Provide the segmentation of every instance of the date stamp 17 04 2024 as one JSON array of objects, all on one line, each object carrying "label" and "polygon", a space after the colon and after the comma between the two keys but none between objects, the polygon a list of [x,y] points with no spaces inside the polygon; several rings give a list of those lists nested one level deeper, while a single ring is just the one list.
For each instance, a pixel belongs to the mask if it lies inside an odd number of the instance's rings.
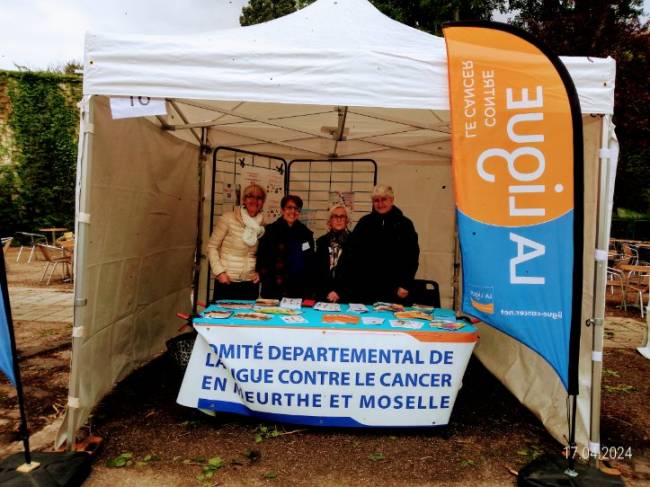
[{"label": "date stamp 17 04 2024", "polygon": [[566,446],[564,449],[564,455],[567,459],[571,456],[574,458],[594,458],[600,460],[628,460],[632,458],[633,454],[631,447],[617,446],[602,446],[598,448],[598,451],[592,451],[586,447],[579,448]]}]

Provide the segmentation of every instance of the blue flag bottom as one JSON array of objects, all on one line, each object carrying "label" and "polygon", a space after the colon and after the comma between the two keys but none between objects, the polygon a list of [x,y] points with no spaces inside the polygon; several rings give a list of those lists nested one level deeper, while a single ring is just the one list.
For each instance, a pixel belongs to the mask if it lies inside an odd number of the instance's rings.
[{"label": "blue flag bottom", "polygon": [[541,355],[557,373],[566,388],[568,383],[569,346],[571,326],[573,259],[573,211],[557,219],[538,225],[523,227],[501,227],[480,223],[458,211],[458,223],[463,265],[463,311],[480,319],[524,344]]}]

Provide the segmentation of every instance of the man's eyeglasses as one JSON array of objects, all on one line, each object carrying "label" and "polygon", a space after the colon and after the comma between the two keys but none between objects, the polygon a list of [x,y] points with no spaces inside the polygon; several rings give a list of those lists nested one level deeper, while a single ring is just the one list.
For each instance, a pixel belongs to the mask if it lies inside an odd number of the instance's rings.
[{"label": "man's eyeglasses", "polygon": [[264,200],[264,197],[261,195],[247,194],[249,195],[245,195],[245,198],[251,198],[259,200]]},{"label": "man's eyeglasses", "polygon": [[300,210],[302,209],[297,206],[293,205],[287,205],[283,208],[286,210],[294,210],[298,212],[302,211]]}]

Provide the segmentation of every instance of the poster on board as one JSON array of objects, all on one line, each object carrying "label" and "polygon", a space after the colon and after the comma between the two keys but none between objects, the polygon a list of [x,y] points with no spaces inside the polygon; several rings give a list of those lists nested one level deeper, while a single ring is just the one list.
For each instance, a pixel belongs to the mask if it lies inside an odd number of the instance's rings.
[{"label": "poster on board", "polygon": [[353,191],[330,191],[330,208],[335,205],[339,204],[344,206],[350,211],[355,211],[355,195]]},{"label": "poster on board", "polygon": [[280,204],[281,200],[284,195],[284,176],[277,169],[245,165],[240,171],[240,194],[250,184],[255,183],[265,189],[266,193],[266,200],[264,205],[265,221],[271,222],[277,219],[280,215]]}]

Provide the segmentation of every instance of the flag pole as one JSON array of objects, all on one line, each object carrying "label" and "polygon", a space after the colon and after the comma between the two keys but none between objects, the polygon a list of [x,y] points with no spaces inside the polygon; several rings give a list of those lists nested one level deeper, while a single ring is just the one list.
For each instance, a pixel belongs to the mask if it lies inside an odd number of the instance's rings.
[{"label": "flag pole", "polygon": [[20,435],[24,446],[25,466],[18,467],[20,471],[29,471],[39,465],[36,461],[32,465],[29,441],[29,437],[22,384],[20,374],[17,357],[17,353],[8,291],[8,284],[6,274],[6,268],[3,254],[0,260],[0,286],[2,290],[2,297],[7,320],[7,325],[10,341],[12,359],[12,363],[20,414]]}]

